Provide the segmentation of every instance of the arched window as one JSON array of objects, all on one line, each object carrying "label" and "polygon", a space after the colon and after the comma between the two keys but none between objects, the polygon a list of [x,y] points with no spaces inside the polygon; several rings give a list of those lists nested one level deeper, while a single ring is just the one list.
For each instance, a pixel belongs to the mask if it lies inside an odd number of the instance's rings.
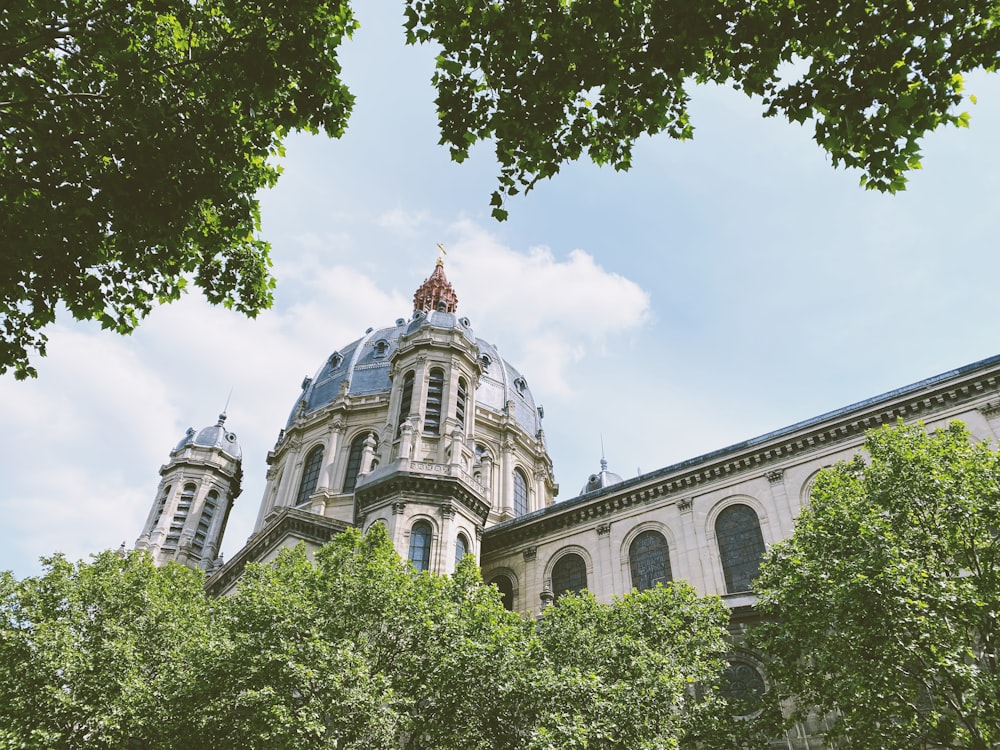
[{"label": "arched window", "polygon": [[184,486],[166,537],[164,540],[164,546],[169,547],[176,547],[179,542],[180,536],[197,491],[197,486],[193,483],[189,483]]},{"label": "arched window", "polygon": [[752,580],[757,576],[761,559],[765,549],[757,514],[751,507],[743,504],[735,504],[720,512],[715,524],[715,529],[720,557],[724,573],[727,593],[745,592],[750,590]]},{"label": "arched window", "polygon": [[308,501],[309,497],[313,494],[316,488],[319,476],[323,458],[323,450],[322,446],[316,446],[308,454],[304,464],[298,492],[296,498],[296,506],[301,505]]},{"label": "arched window", "polygon": [[378,442],[377,437],[374,432],[367,432],[359,435],[353,440],[350,447],[343,485],[343,492],[347,493],[355,491],[358,475],[361,468],[361,462],[363,455],[365,441],[370,435],[375,441],[375,447],[377,450]]},{"label": "arched window", "polygon": [[415,376],[413,371],[409,371],[404,376],[401,392],[400,409],[399,407],[397,434],[401,431],[402,424],[409,416],[412,404],[412,396]]},{"label": "arched window", "polygon": [[518,468],[514,468],[513,486],[514,490],[513,495],[513,509],[515,516],[520,516],[526,514],[528,509],[528,500],[527,479],[523,471]]},{"label": "arched window", "polygon": [[552,570],[552,588],[556,598],[568,593],[578,593],[587,587],[586,563],[580,555],[574,553],[570,553],[561,557],[556,563]]},{"label": "arched window", "polygon": [[456,540],[455,566],[457,566],[466,555],[469,554],[469,544],[467,539],[463,534],[459,533]]},{"label": "arched window", "polygon": [[211,490],[206,497],[193,542],[193,550],[200,555],[203,549],[217,506],[219,498],[219,493],[215,490]]},{"label": "arched window", "polygon": [[428,386],[423,428],[423,432],[431,434],[439,434],[440,429],[444,376],[444,372],[439,368],[435,368],[430,371],[428,382]]},{"label": "arched window", "polygon": [[466,380],[460,376],[457,385],[457,395],[456,418],[461,426],[465,427],[465,420],[467,396],[468,389]]},{"label": "arched window", "polygon": [[499,575],[490,580],[490,584],[495,586],[501,594],[503,606],[507,611],[513,611],[513,600],[514,594],[513,583],[509,576],[505,575]]},{"label": "arched window", "polygon": [[639,591],[655,587],[659,583],[665,584],[672,580],[668,544],[663,534],[654,530],[648,530],[642,532],[634,539],[629,548],[629,558],[632,582],[632,586]]},{"label": "arched window", "polygon": [[421,520],[413,524],[410,533],[410,542],[408,559],[417,571],[426,571],[429,567],[432,530],[431,525],[426,521]]},{"label": "arched window", "polygon": [[157,525],[162,515],[167,500],[171,492],[172,486],[168,485],[158,499],[157,507],[154,520],[151,528],[155,528]]}]

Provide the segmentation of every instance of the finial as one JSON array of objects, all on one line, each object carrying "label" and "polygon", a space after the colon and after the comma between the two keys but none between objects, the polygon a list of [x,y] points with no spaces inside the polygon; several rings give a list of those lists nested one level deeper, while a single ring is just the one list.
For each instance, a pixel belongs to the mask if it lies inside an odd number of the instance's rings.
[{"label": "finial", "polygon": [[603,433],[600,434],[601,448],[601,459],[600,463],[602,472],[607,470],[607,466],[608,466],[605,455],[605,449],[603,439]]},{"label": "finial", "polygon": [[440,243],[436,243],[438,250],[439,248],[440,254],[437,259],[436,266],[443,266],[443,256],[447,254],[443,244],[439,242]]},{"label": "finial", "polygon": [[[414,312],[443,312],[454,313],[457,309],[458,298],[444,273],[443,260],[439,255],[434,271],[418,288],[414,296]],[[443,256],[445,252],[442,243],[436,243]]]},{"label": "finial", "polygon": [[217,425],[221,427],[225,423],[227,416],[228,408],[231,398],[233,392],[233,388],[231,387],[225,403],[224,409],[222,411],[219,416],[219,419]]}]

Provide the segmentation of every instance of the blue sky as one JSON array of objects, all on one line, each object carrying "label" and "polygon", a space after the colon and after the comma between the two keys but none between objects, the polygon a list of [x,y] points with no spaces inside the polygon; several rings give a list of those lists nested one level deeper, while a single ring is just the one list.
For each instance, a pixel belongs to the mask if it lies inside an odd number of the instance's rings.
[{"label": "blue sky", "polygon": [[24,576],[39,571],[38,557],[62,550],[73,559],[135,539],[158,485],[158,469],[186,428],[212,425],[232,388],[228,423],[243,443],[246,490],[236,503],[224,549],[230,555],[246,541],[263,491],[264,461],[298,394],[302,376],[312,375],[329,354],[374,327],[408,315],[413,291],[433,268],[437,241],[448,247],[447,272],[478,335],[493,342],[522,373],[545,410],[545,430],[563,500],[574,496],[601,459],[601,437],[611,469],[627,477],[692,457],[997,353],[998,201],[1000,194],[1000,77],[978,75],[969,79],[971,129],[945,129],[927,138],[923,170],[915,173],[905,194],[887,196],[862,190],[856,173],[834,169],[803,127],[760,117],[761,105],[725,88],[696,88],[692,108],[696,139],[682,144],[661,136],[640,142],[628,174],[576,163],[510,206],[510,220],[500,225],[488,216],[496,166],[487,144],[462,165],[452,164],[438,142],[431,89],[434,49],[403,47],[401,5],[358,8],[362,27],[343,52],[345,75],[357,97],[356,111],[344,139],[292,135],[279,186],[262,197],[264,236],[271,241],[278,283],[276,307],[253,322],[209,306],[196,295],[154,312],[135,335],[123,339],[66,319],[50,330],[50,355],[38,362],[39,380],[22,384],[0,376],[0,474],[0,567]]}]

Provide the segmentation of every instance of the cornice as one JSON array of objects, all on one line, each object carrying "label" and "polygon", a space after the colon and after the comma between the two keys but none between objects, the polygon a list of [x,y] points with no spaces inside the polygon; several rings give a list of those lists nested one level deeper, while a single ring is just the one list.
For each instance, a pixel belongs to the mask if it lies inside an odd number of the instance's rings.
[{"label": "cornice", "polygon": [[1000,386],[1000,355],[786,427],[734,445],[675,464],[603,489],[561,502],[487,529],[483,541],[483,554],[518,545],[560,529],[589,523],[631,507],[663,498],[695,494],[699,489],[720,479],[754,473],[765,476],[789,461],[816,451],[849,443],[860,444],[866,431],[900,420],[934,419],[947,410],[994,396]]},{"label": "cornice", "polygon": [[475,516],[484,522],[488,515],[490,507],[486,501],[468,488],[458,477],[446,474],[411,473],[404,471],[395,471],[385,477],[358,485],[355,490],[356,513],[362,513],[381,503],[402,498],[412,502],[412,498],[435,503],[454,502],[460,504]]}]

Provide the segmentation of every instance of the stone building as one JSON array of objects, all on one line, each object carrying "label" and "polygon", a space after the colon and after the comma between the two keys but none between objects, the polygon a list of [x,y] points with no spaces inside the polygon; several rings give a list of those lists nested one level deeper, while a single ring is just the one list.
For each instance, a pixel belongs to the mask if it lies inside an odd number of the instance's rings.
[{"label": "stone building", "polygon": [[[580,493],[559,501],[538,407],[524,377],[493,345],[475,335],[469,320],[458,313],[458,300],[441,263],[416,291],[412,315],[375,330],[329,355],[312,378],[307,376],[267,461],[267,482],[254,530],[245,547],[223,565],[216,555],[230,507],[239,490],[241,450],[223,423],[186,436],[172,452],[138,546],[149,549],[159,561],[174,559],[209,570],[208,589],[220,595],[233,589],[246,563],[272,559],[282,547],[304,542],[313,550],[349,525],[385,524],[399,552],[419,569],[448,574],[465,553],[477,557],[485,580],[498,586],[508,607],[531,617],[565,591],[586,588],[601,600],[675,579],[685,579],[703,594],[719,594],[731,609],[735,647],[729,678],[734,690],[762,691],[766,682],[755,656],[738,649],[740,630],[754,619],[754,596],[749,589],[765,547],[789,535],[818,470],[857,453],[867,430],[900,419],[938,425],[960,418],[979,439],[1000,438],[1000,356],[984,360],[749,440],[629,479],[613,473],[602,460],[599,471],[581,481]],[[795,729],[780,745],[794,748],[821,747],[818,724]]]}]

